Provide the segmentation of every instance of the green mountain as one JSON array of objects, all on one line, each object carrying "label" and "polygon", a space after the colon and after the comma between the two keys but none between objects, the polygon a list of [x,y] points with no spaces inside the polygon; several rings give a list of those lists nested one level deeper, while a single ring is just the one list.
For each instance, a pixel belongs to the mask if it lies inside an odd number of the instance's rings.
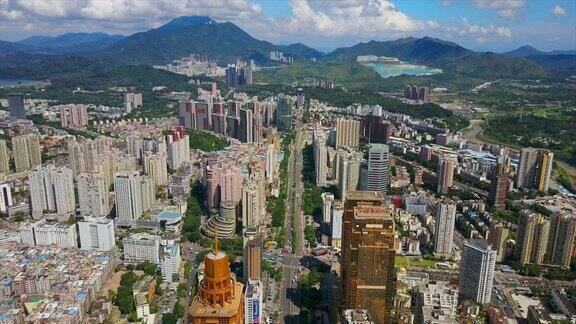
[{"label": "green mountain", "polygon": [[310,59],[321,59],[324,55],[324,53],[300,43],[296,43],[288,45],[278,45],[278,46],[282,52],[295,56]]},{"label": "green mountain", "polygon": [[344,61],[355,60],[357,56],[364,55],[371,55],[395,57],[401,60],[417,63],[425,63],[429,64],[442,61],[448,59],[452,60],[470,55],[474,55],[474,52],[454,43],[441,40],[436,38],[426,37],[418,39],[410,37],[387,42],[372,41],[365,43],[360,43],[351,47],[343,48],[339,48],[328,54],[323,58],[323,61]]},{"label": "green mountain", "polygon": [[424,64],[429,66],[441,68],[446,73],[454,73],[471,77],[490,78],[539,78],[547,75],[547,71],[533,62],[522,58],[514,58],[494,53],[476,53],[457,44],[430,37],[418,38],[405,38],[393,41],[381,42],[373,41],[366,43],[361,43],[351,47],[338,49],[326,55],[321,61],[327,62],[354,61],[358,55],[372,55],[394,57],[407,62]]},{"label": "green mountain", "polygon": [[[283,51],[282,47],[273,44],[269,42],[256,39],[231,22],[218,23],[208,17],[182,17],[171,21],[167,24],[152,30],[135,34],[117,42],[102,50],[99,54],[112,57],[123,63],[134,64],[161,64],[170,62],[175,59],[186,56],[192,53],[211,56],[223,63],[234,62],[237,58],[252,59],[257,63],[264,64],[269,63],[268,54],[272,51]],[[301,44],[294,46],[288,46],[289,53],[296,55],[296,60],[305,59],[307,55],[315,55],[312,50]]]},{"label": "green mountain", "polygon": [[504,55],[511,57],[526,57],[532,55],[542,55],[546,54],[546,53],[526,44],[525,46],[518,47],[517,49],[502,53]]},{"label": "green mountain", "polygon": [[49,36],[34,36],[18,41],[17,43],[35,47],[52,48],[57,48],[72,47],[83,44],[97,42],[107,41],[111,43],[119,40],[125,38],[125,36],[119,35],[110,35],[103,33],[67,33],[55,37]]}]

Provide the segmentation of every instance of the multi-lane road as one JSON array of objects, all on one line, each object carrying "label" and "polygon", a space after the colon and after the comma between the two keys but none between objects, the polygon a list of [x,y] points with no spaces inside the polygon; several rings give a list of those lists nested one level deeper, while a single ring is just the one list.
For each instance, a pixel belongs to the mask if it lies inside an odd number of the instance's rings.
[{"label": "multi-lane road", "polygon": [[305,142],[302,128],[299,125],[295,128],[293,141],[291,145],[291,152],[288,164],[288,187],[286,221],[287,239],[292,249],[291,253],[285,253],[282,260],[283,270],[283,286],[281,296],[281,305],[283,320],[284,323],[300,323],[299,313],[300,295],[298,288],[298,277],[301,266],[301,259],[304,254],[304,232],[303,234],[304,223],[302,209],[302,196],[303,190],[302,173],[303,159],[302,152]]}]

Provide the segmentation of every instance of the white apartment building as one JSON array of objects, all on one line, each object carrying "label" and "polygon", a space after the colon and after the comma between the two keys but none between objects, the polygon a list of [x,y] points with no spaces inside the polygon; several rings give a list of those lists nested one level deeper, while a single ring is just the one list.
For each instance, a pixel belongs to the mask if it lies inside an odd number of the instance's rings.
[{"label": "white apartment building", "polygon": [[161,238],[155,235],[151,235],[144,233],[136,233],[138,234],[133,234],[123,239],[124,255],[124,262],[132,264],[137,264],[145,261],[149,261],[156,264],[160,264],[161,245]]},{"label": "white apartment building", "polygon": [[115,247],[115,236],[114,223],[112,219],[104,218],[98,218],[86,217],[78,223],[80,242],[80,248],[84,250],[112,251]]},{"label": "white apartment building", "polygon": [[36,167],[29,172],[29,185],[31,198],[32,210],[33,215],[40,216],[47,212],[50,213],[56,213],[59,219],[67,219],[70,215],[74,214],[76,205],[72,170],[66,167],[57,167],[53,165],[41,166]]},{"label": "white apartment building", "polygon": [[141,176],[138,171],[125,171],[121,172],[116,172],[114,179],[114,186],[116,210],[116,215],[119,219],[126,220],[134,220],[139,218],[143,212]]}]

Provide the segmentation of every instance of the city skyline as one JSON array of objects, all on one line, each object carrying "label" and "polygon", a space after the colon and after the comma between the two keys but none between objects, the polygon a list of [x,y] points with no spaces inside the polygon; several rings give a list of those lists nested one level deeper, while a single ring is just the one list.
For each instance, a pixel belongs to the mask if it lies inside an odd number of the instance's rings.
[{"label": "city skyline", "polygon": [[0,25],[3,29],[0,39],[14,41],[31,36],[44,35],[52,36],[73,32],[100,32],[127,35],[155,28],[177,17],[194,15],[209,16],[219,22],[233,22],[257,38],[280,44],[300,42],[326,52],[334,49],[372,40],[393,40],[398,38],[430,36],[456,42],[477,51],[506,51],[525,45],[530,45],[542,50],[570,50],[576,48],[576,37],[574,19],[576,12],[576,3],[568,0],[546,1],[492,1],[482,0],[460,1],[443,0],[431,1],[351,1],[333,2],[296,0],[286,1],[243,0],[233,2],[191,1],[180,2],[130,1],[113,1],[104,3],[99,1],[61,1],[51,4],[44,0],[26,1],[7,0],[0,3]]}]

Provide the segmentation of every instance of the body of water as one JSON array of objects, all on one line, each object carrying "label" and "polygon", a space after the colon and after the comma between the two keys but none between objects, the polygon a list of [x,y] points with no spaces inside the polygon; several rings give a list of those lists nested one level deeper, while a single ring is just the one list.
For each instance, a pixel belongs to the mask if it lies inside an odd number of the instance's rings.
[{"label": "body of water", "polygon": [[36,80],[16,79],[0,79],[0,88],[7,87],[26,87],[40,85],[45,84],[49,84],[49,81],[45,80]]},{"label": "body of water", "polygon": [[382,77],[387,78],[404,75],[420,76],[425,75],[430,75],[442,73],[442,69],[432,68],[421,65],[417,65],[405,62],[401,62],[398,64],[376,63],[364,63],[364,65],[371,68],[375,71]]}]

